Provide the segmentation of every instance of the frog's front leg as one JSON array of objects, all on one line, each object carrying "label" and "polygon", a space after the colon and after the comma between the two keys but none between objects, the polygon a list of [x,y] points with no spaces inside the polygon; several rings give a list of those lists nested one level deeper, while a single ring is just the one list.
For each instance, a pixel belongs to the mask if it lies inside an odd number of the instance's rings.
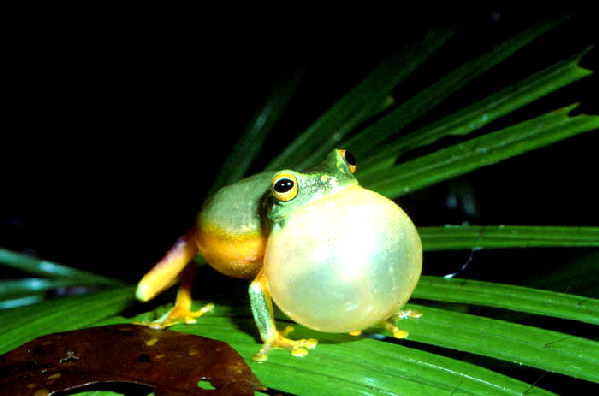
[{"label": "frog's front leg", "polygon": [[251,306],[253,315],[260,332],[261,338],[264,344],[257,354],[252,357],[253,360],[260,362],[267,360],[267,355],[270,350],[274,348],[282,348],[289,349],[293,356],[304,356],[308,354],[307,349],[312,349],[316,347],[317,340],[312,338],[310,339],[292,340],[285,337],[293,328],[289,326],[283,332],[279,332],[276,328],[273,316],[272,298],[268,289],[267,279],[263,267],[262,269],[251,284],[249,289]]},{"label": "frog's front leg", "polygon": [[148,301],[165,289],[169,287],[178,280],[179,286],[175,306],[159,319],[149,323],[141,323],[157,329],[161,329],[182,322],[189,324],[196,322],[196,318],[211,310],[214,305],[210,303],[198,311],[191,311],[191,290],[197,270],[197,264],[192,260],[197,253],[196,238],[196,231],[192,230],[180,238],[177,242],[157,264],[139,282],[136,293],[137,298],[141,301]]}]

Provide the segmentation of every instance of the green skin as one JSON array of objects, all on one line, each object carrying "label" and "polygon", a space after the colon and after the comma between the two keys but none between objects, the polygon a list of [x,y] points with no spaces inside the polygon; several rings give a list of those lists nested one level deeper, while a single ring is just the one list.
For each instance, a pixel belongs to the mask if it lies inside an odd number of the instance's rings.
[{"label": "green skin", "polygon": [[[334,150],[324,161],[304,174],[288,170],[277,172],[263,172],[241,180],[234,184],[222,188],[206,202],[199,215],[199,222],[218,225],[219,227],[232,233],[246,234],[268,232],[272,225],[264,223],[268,220],[277,224],[277,219],[282,219],[304,205],[328,195],[332,194],[344,187],[358,183],[338,151]],[[297,176],[301,188],[296,198],[288,202],[278,201],[272,197],[271,186],[274,176],[282,173],[291,173]]]}]

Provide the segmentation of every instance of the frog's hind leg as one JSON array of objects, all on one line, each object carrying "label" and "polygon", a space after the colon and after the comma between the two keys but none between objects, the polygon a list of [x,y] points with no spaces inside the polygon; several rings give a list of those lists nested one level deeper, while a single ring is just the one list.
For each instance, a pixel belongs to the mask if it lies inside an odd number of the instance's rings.
[{"label": "frog's hind leg", "polygon": [[408,338],[409,332],[405,330],[400,330],[397,325],[397,323],[400,319],[411,318],[418,318],[422,317],[422,313],[420,311],[413,309],[400,309],[397,313],[392,315],[383,322],[383,326],[388,330],[392,332],[394,338]]},{"label": "frog's hind leg", "polygon": [[317,340],[312,338],[308,339],[293,340],[286,338],[287,334],[294,329],[289,325],[282,333],[277,330],[274,322],[272,300],[268,287],[265,273],[262,269],[250,286],[250,293],[251,309],[260,332],[262,340],[264,344],[257,354],[251,358],[255,361],[262,362],[267,360],[267,355],[270,350],[274,348],[284,348],[290,350],[291,355],[296,356],[304,356],[308,354],[307,349],[312,349],[316,347]]},{"label": "frog's hind leg", "polygon": [[161,329],[182,322],[189,324],[195,322],[197,317],[211,310],[214,305],[210,303],[195,313],[191,311],[191,290],[197,271],[197,266],[193,259],[197,252],[196,239],[196,230],[191,230],[179,239],[176,243],[167,253],[142,279],[138,285],[136,295],[139,300],[148,301],[165,289],[169,287],[178,280],[180,284],[175,305],[169,312],[159,319],[150,323],[141,323],[154,328]]},{"label": "frog's hind leg", "polygon": [[179,282],[179,286],[175,305],[165,314],[159,319],[148,324],[151,328],[158,329],[162,329],[182,322],[186,324],[195,324],[200,316],[212,310],[214,306],[213,303],[209,303],[197,311],[191,311],[191,288],[197,272],[197,264],[192,261],[186,265],[178,276]]}]

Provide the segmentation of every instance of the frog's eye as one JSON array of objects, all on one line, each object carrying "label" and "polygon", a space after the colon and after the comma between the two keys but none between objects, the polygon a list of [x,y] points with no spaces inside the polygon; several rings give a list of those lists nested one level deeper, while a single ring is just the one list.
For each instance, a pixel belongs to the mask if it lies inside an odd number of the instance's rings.
[{"label": "frog's eye", "polygon": [[345,161],[349,168],[351,172],[351,173],[355,173],[356,169],[356,160],[352,153],[348,150],[342,149],[338,149],[338,151],[341,156]]},{"label": "frog's eye", "polygon": [[272,190],[273,194],[278,200],[283,201],[289,201],[296,197],[298,192],[298,185],[296,177],[290,173],[282,173],[275,176],[272,183]]}]

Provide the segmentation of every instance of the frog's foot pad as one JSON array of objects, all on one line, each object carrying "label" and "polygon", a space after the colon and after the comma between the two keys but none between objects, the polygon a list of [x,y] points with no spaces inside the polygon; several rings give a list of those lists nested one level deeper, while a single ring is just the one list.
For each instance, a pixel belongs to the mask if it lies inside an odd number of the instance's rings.
[{"label": "frog's foot pad", "polygon": [[204,314],[213,310],[215,304],[209,303],[198,311],[192,311],[186,308],[176,305],[159,319],[151,322],[147,322],[135,323],[155,329],[161,329],[181,323],[190,324],[195,324],[198,318]]},{"label": "frog's foot pad", "polygon": [[270,350],[274,348],[283,349],[289,349],[292,356],[302,357],[308,355],[308,349],[314,349],[316,346],[318,341],[313,338],[307,339],[293,340],[286,338],[287,334],[294,330],[292,326],[287,326],[283,332],[276,332],[276,336],[271,340],[265,342],[263,346],[257,354],[252,357],[252,360],[259,362],[267,361],[267,355]]},{"label": "frog's foot pad", "polygon": [[405,309],[407,310],[400,310],[382,323],[387,330],[391,331],[394,338],[398,338],[400,339],[409,337],[409,332],[404,330],[400,330],[397,325],[397,321],[401,319],[410,318],[418,318],[422,317],[422,313],[417,310]]}]

